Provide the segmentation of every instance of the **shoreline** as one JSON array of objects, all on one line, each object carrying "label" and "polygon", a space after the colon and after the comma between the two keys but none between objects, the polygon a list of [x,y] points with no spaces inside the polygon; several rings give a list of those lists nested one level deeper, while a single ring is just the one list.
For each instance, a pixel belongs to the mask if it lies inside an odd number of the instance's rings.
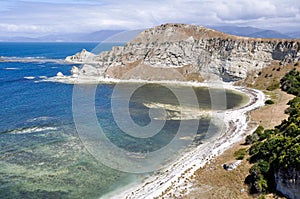
[{"label": "shoreline", "polygon": [[[248,112],[264,105],[264,94],[260,91],[253,89],[239,87],[235,87],[239,91],[249,91],[250,93],[246,93],[250,98],[249,103],[239,109],[235,110],[226,111],[225,116],[225,122],[228,126],[225,134],[219,136],[215,141],[202,144],[195,149],[184,155],[169,167],[160,172],[160,174],[152,176],[147,179],[143,183],[136,187],[132,188],[114,196],[113,198],[149,198],[160,197],[163,193],[166,194],[171,193],[178,197],[184,192],[188,195],[189,189],[192,185],[190,178],[194,173],[197,170],[201,168],[213,158],[220,155],[236,143],[240,141],[245,137],[249,122],[247,114]],[[253,132],[255,129],[252,129]]]},{"label": "shoreline", "polygon": [[218,78],[217,78],[213,76],[212,80],[208,81],[201,82],[191,81],[166,80],[154,80],[132,79],[125,79],[127,80],[121,79],[109,78],[90,76],[81,77],[81,76],[77,77],[67,76],[62,75],[64,76],[58,76],[50,77],[37,81],[38,82],[53,82],[66,84],[79,85],[84,84],[89,85],[107,84],[128,83],[153,84],[168,84],[182,86],[206,87],[212,88],[227,89],[238,91],[236,88],[240,87],[238,86],[234,86],[233,87],[232,82],[224,82]]},{"label": "shoreline", "polygon": [[189,193],[189,188],[193,187],[190,179],[194,174],[194,172],[201,168],[215,157],[221,155],[223,152],[242,140],[249,133],[254,131],[255,129],[249,129],[248,124],[249,122],[247,113],[264,105],[265,95],[261,91],[253,89],[240,87],[235,87],[227,84],[226,88],[245,93],[249,96],[250,100],[247,104],[240,108],[227,111],[225,111],[224,122],[226,125],[226,131],[222,135],[218,135],[218,138],[214,137],[189,152],[185,154],[169,166],[156,174],[153,175],[144,180],[144,182],[126,190],[122,189],[114,195],[110,195],[111,198],[126,198],[130,199],[137,198],[152,198],[164,196],[164,198],[168,194],[178,197]]},{"label": "shoreline", "polygon": [[69,84],[90,84],[129,83],[150,83],[169,84],[183,86],[187,86],[204,87],[226,89],[242,93],[248,96],[249,101],[241,107],[224,111],[220,111],[216,114],[224,119],[225,131],[211,138],[190,151],[184,154],[176,161],[169,166],[160,171],[155,174],[149,176],[140,183],[129,184],[129,185],[104,195],[102,198],[125,198],[130,199],[139,198],[151,198],[160,197],[163,195],[170,194],[178,197],[189,193],[189,188],[192,187],[192,183],[190,179],[194,174],[194,172],[201,168],[215,157],[220,155],[225,151],[238,142],[240,142],[246,135],[255,130],[256,129],[249,129],[249,120],[247,114],[251,111],[260,107],[264,106],[265,96],[262,91],[250,88],[234,86],[232,84],[219,81],[213,82],[205,82],[201,83],[197,82],[169,81],[129,80],[120,80],[109,78],[101,78],[97,77],[93,78],[82,78],[78,79],[73,77],[62,76],[64,77],[54,77],[43,80],[44,81],[57,82]]}]

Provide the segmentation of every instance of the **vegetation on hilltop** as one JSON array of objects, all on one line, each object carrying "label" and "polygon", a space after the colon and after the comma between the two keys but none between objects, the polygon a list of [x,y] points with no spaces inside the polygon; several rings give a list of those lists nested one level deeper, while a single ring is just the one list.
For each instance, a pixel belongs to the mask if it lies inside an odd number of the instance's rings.
[{"label": "vegetation on hilltop", "polygon": [[271,130],[264,130],[261,126],[251,135],[247,136],[246,140],[246,144],[253,144],[249,150],[250,157],[249,161],[254,164],[251,168],[248,176],[245,181],[250,187],[250,193],[261,193],[276,192],[276,186],[274,174],[280,170],[284,170],[293,169],[300,170],[300,73],[295,69],[294,69],[286,74],[280,81],[282,89],[288,93],[295,95],[296,97],[288,103],[289,107],[285,112],[289,114],[289,118]]},{"label": "vegetation on hilltop", "polygon": [[300,63],[299,61],[295,63],[284,63],[277,61],[273,61],[270,65],[264,68],[260,71],[252,71],[254,72],[248,74],[245,80],[242,80],[235,83],[235,85],[245,86],[262,90],[273,91],[279,88],[280,88],[281,84],[280,83],[280,79],[296,67],[298,67]]}]

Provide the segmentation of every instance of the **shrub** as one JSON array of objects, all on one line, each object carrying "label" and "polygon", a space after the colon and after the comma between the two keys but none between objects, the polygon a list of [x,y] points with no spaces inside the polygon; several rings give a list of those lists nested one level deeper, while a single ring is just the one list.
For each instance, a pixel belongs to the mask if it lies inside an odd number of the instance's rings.
[{"label": "shrub", "polygon": [[265,104],[270,105],[274,104],[274,101],[270,100],[266,100],[265,103]]},{"label": "shrub", "polygon": [[266,195],[260,195],[258,199],[266,199],[265,196]]},{"label": "shrub", "polygon": [[260,135],[259,134],[263,133],[264,129],[264,127],[260,125],[259,125],[255,131],[254,130],[254,134]]},{"label": "shrub", "polygon": [[237,161],[238,160],[243,160],[247,152],[248,151],[244,148],[240,149],[234,153],[234,155]]},{"label": "shrub", "polygon": [[[291,106],[285,111],[290,114],[288,119],[282,121],[282,123],[271,130],[264,130],[263,127],[258,127],[251,137],[247,135],[246,142],[250,142],[253,141],[253,136],[258,135],[258,140],[253,143],[249,150],[249,161],[254,164],[249,171],[249,174],[245,180],[245,181],[249,186],[251,193],[257,193],[262,194],[276,191],[276,180],[274,176],[275,172],[281,169],[287,171],[290,169],[300,171],[300,124],[299,120],[300,116],[300,73],[294,69],[285,75],[281,82],[281,88],[287,92],[297,96],[287,104]],[[267,100],[265,104],[273,104],[271,100]]]},{"label": "shrub", "polygon": [[246,136],[245,141],[245,145],[249,145],[252,144],[258,140],[258,138],[257,134],[254,134]]},{"label": "shrub", "polygon": [[260,134],[258,140],[261,141],[267,138],[272,134],[274,134],[274,131],[272,130],[264,130],[264,132]]},{"label": "shrub", "polygon": [[257,163],[253,166],[252,166],[249,172],[250,173],[245,182],[250,185],[250,191],[252,194],[255,193],[264,193],[268,189],[268,185],[266,180],[263,175],[261,171],[261,168],[259,164]]},{"label": "shrub", "polygon": [[281,79],[281,86],[282,90],[286,91],[287,93],[292,94],[296,96],[298,96],[300,93],[300,73],[295,68],[288,73]]},{"label": "shrub", "polygon": [[261,70],[258,74],[259,77],[262,73]]},{"label": "shrub", "polygon": [[251,135],[247,135],[245,139],[245,143],[246,145],[250,145],[250,144],[254,143],[253,136]]}]

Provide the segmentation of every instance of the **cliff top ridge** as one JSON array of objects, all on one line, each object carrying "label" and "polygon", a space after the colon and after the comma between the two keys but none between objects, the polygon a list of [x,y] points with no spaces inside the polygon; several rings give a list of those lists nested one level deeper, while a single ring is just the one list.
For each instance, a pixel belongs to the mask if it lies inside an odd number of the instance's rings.
[{"label": "cliff top ridge", "polygon": [[275,42],[285,41],[289,42],[294,41],[300,41],[299,39],[288,39],[256,38],[237,36],[228,34],[208,28],[203,26],[184,24],[168,23],[148,29],[142,32],[134,39],[129,43],[151,43],[156,42],[161,43],[169,41],[170,42],[182,41],[190,39],[196,40],[207,39],[211,39],[216,38],[233,40],[250,41],[264,42],[268,41]]}]

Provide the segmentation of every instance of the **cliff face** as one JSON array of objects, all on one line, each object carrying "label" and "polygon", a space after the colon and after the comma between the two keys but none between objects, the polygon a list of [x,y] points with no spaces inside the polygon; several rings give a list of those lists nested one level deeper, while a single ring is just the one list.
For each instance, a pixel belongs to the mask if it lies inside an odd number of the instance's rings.
[{"label": "cliff face", "polygon": [[[113,47],[111,51],[103,52],[98,55],[91,55],[84,51],[72,57],[67,57],[67,61],[83,63],[93,63],[89,68],[93,67],[98,71],[100,76],[122,79],[145,79],[150,80],[165,79],[169,79],[170,70],[177,74],[173,79],[188,80],[195,80],[199,81],[204,78],[206,74],[214,74],[226,81],[234,81],[246,78],[249,73],[253,74],[253,71],[258,71],[269,65],[272,61],[279,61],[283,63],[296,62],[300,60],[300,40],[264,39],[258,39],[229,35],[203,27],[190,25],[178,24],[167,24],[152,28],[141,33],[134,39],[123,47]],[[84,75],[82,71],[86,71],[84,66],[81,72]],[[144,74],[143,71],[149,71]]]},{"label": "cliff face", "polygon": [[276,190],[283,194],[285,196],[291,199],[299,199],[300,197],[300,172],[295,170],[296,169],[289,169],[287,170],[280,170],[275,174],[276,186]]}]

